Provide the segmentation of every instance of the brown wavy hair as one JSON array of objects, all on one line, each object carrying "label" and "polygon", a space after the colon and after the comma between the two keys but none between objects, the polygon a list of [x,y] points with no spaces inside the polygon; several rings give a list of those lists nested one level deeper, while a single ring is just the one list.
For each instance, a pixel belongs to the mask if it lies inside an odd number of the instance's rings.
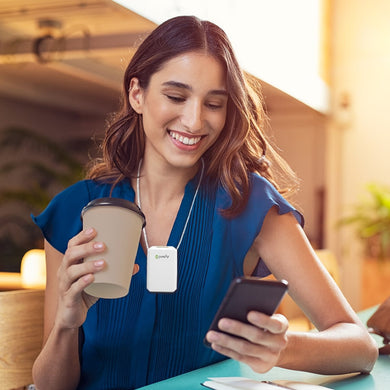
[{"label": "brown wavy hair", "polygon": [[210,183],[222,185],[230,195],[232,200],[230,207],[222,211],[226,217],[232,217],[240,213],[246,205],[250,189],[249,173],[258,173],[270,181],[281,194],[287,195],[293,192],[298,182],[294,173],[288,165],[277,153],[266,135],[267,120],[263,107],[263,100],[260,85],[257,79],[241,70],[233,51],[231,44],[224,31],[216,25],[207,21],[202,21],[193,16],[180,16],[168,20],[151,32],[140,45],[127,67],[124,77],[121,109],[114,117],[106,131],[102,146],[103,157],[93,160],[86,177],[96,180],[117,183],[125,178],[130,178],[136,175],[138,165],[144,154],[145,138],[142,122],[142,117],[133,110],[129,101],[129,86],[132,78],[137,78],[143,90],[148,87],[151,76],[162,68],[167,61],[181,54],[192,51],[202,51],[216,58],[223,66],[226,71],[226,83],[228,94],[227,116],[224,128],[216,142],[205,152],[204,157],[206,164],[205,176]]}]

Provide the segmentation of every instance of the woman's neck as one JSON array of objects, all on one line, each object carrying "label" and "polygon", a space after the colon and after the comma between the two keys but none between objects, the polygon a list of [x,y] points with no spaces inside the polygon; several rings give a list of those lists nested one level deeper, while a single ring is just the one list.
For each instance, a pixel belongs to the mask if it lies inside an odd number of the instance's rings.
[{"label": "woman's neck", "polygon": [[[135,180],[136,196],[137,203],[141,208],[146,218],[147,223],[143,234],[148,237],[148,242],[149,246],[156,245],[167,245],[173,226],[183,198],[186,185],[191,178],[196,175],[197,166],[191,167],[190,169],[176,168],[170,165],[164,164],[155,165],[151,164],[147,160],[140,163],[137,176]],[[146,241],[141,240],[144,250],[146,250],[147,246]]]},{"label": "woman's neck", "polygon": [[[140,168],[139,187],[140,197],[143,207],[156,210],[163,208],[170,204],[180,202],[183,197],[185,188],[189,180],[191,180],[196,174],[198,170],[198,165],[190,168],[176,168],[169,164],[156,164],[146,158],[141,164]],[[133,184],[133,188],[137,188],[136,181]]]}]

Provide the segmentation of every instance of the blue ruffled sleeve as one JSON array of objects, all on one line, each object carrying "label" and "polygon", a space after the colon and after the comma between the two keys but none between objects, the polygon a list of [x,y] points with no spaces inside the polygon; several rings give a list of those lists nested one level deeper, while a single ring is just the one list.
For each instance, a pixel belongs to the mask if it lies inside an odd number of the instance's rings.
[{"label": "blue ruffled sleeve", "polygon": [[[291,212],[303,228],[304,223],[304,219],[301,213],[296,210],[275,188],[268,180],[256,174],[251,174],[251,193],[246,207],[242,214],[232,221],[232,235],[233,249],[236,259],[244,258],[261,229],[266,215],[273,206],[277,206],[280,215]],[[270,273],[260,258],[253,275],[260,276],[264,276]]]},{"label": "blue ruffled sleeve", "polygon": [[88,186],[88,181],[80,181],[61,192],[54,197],[44,211],[39,216],[32,216],[34,222],[38,225],[47,241],[55,248],[62,253],[66,251],[69,240],[82,230],[81,211],[84,206],[89,202],[91,198]]}]

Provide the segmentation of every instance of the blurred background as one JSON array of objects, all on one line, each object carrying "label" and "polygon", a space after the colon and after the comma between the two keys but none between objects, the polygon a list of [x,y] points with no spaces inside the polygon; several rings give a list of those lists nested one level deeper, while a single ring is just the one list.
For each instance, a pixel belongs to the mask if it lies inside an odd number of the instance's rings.
[{"label": "blurred background", "polygon": [[[220,0],[210,1],[172,0],[122,1],[100,0],[0,0],[0,275],[16,277],[20,274],[22,257],[30,250],[43,248],[40,233],[31,221],[30,213],[38,214],[56,193],[81,178],[84,164],[97,153],[97,146],[103,135],[107,118],[118,106],[123,72],[136,47],[147,33],[167,18],[182,14],[192,14],[219,24],[229,35],[242,67],[262,81],[265,104],[275,140],[281,153],[301,179],[301,188],[294,201],[305,215],[307,235],[324,260],[354,308],[358,310],[380,302],[390,295],[390,182],[388,152],[390,141],[390,44],[390,1],[338,0]],[[0,290],[6,288],[0,277]],[[39,266],[31,266],[30,274]]]}]

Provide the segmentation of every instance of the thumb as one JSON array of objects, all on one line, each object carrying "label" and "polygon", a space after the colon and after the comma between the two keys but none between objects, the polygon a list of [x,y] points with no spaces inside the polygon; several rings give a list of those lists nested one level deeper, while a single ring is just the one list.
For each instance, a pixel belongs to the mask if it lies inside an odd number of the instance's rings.
[{"label": "thumb", "polygon": [[139,265],[138,264],[134,264],[133,271],[133,275],[137,274],[139,271]]}]

